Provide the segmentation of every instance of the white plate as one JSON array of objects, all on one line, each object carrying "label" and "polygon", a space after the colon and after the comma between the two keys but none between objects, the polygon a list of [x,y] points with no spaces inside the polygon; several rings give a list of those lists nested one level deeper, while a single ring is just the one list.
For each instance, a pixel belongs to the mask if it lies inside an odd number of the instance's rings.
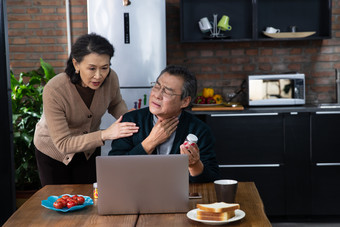
[{"label": "white plate", "polygon": [[224,221],[217,221],[203,220],[197,219],[197,210],[199,209],[193,209],[187,213],[187,217],[192,220],[206,224],[213,225],[219,225],[228,224],[226,223],[237,221],[245,217],[245,212],[239,209],[235,210],[235,216],[232,218],[228,220]]},{"label": "white plate", "polygon": [[264,34],[269,37],[274,38],[304,38],[312,35],[316,33],[315,31],[307,32],[286,32],[272,33],[268,33],[263,31],[263,35]]}]

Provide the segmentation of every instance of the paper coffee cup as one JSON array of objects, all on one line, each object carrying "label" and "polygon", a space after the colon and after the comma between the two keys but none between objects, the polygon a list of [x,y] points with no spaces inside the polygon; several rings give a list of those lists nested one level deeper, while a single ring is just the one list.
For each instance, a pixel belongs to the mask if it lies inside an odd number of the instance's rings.
[{"label": "paper coffee cup", "polygon": [[223,202],[230,203],[234,203],[235,201],[236,192],[237,192],[238,181],[229,179],[221,179],[223,180],[218,180],[214,181],[214,183],[216,194],[217,202]]}]

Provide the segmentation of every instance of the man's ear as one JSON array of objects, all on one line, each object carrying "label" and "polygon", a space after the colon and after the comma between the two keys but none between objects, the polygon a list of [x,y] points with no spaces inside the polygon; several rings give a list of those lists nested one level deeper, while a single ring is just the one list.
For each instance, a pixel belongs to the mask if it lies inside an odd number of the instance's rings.
[{"label": "man's ear", "polygon": [[189,105],[191,101],[191,98],[192,97],[189,96],[185,97],[182,101],[181,99],[182,102],[181,109],[183,109],[189,106]]}]

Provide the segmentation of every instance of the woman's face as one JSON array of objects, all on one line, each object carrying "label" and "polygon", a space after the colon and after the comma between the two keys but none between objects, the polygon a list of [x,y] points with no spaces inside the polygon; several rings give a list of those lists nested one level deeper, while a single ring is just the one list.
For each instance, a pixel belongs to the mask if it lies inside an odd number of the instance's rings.
[{"label": "woman's face", "polygon": [[76,72],[80,73],[81,81],[82,79],[81,85],[84,87],[88,87],[94,90],[98,89],[101,85],[109,73],[110,67],[110,56],[105,54],[100,55],[95,53],[91,53],[91,54],[86,55],[81,62],[77,62],[74,58],[73,60],[73,64],[75,68]]}]

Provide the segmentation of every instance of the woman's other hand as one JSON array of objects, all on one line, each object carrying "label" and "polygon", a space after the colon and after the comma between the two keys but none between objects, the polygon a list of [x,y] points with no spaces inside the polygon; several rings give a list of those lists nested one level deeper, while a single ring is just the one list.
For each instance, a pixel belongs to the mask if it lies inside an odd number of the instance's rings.
[{"label": "woman's other hand", "polygon": [[102,130],[101,137],[103,141],[110,140],[118,139],[120,138],[132,136],[134,132],[135,133],[138,132],[139,127],[134,123],[132,122],[121,122],[122,120],[122,116],[120,116],[113,124],[106,129],[104,130]]}]

